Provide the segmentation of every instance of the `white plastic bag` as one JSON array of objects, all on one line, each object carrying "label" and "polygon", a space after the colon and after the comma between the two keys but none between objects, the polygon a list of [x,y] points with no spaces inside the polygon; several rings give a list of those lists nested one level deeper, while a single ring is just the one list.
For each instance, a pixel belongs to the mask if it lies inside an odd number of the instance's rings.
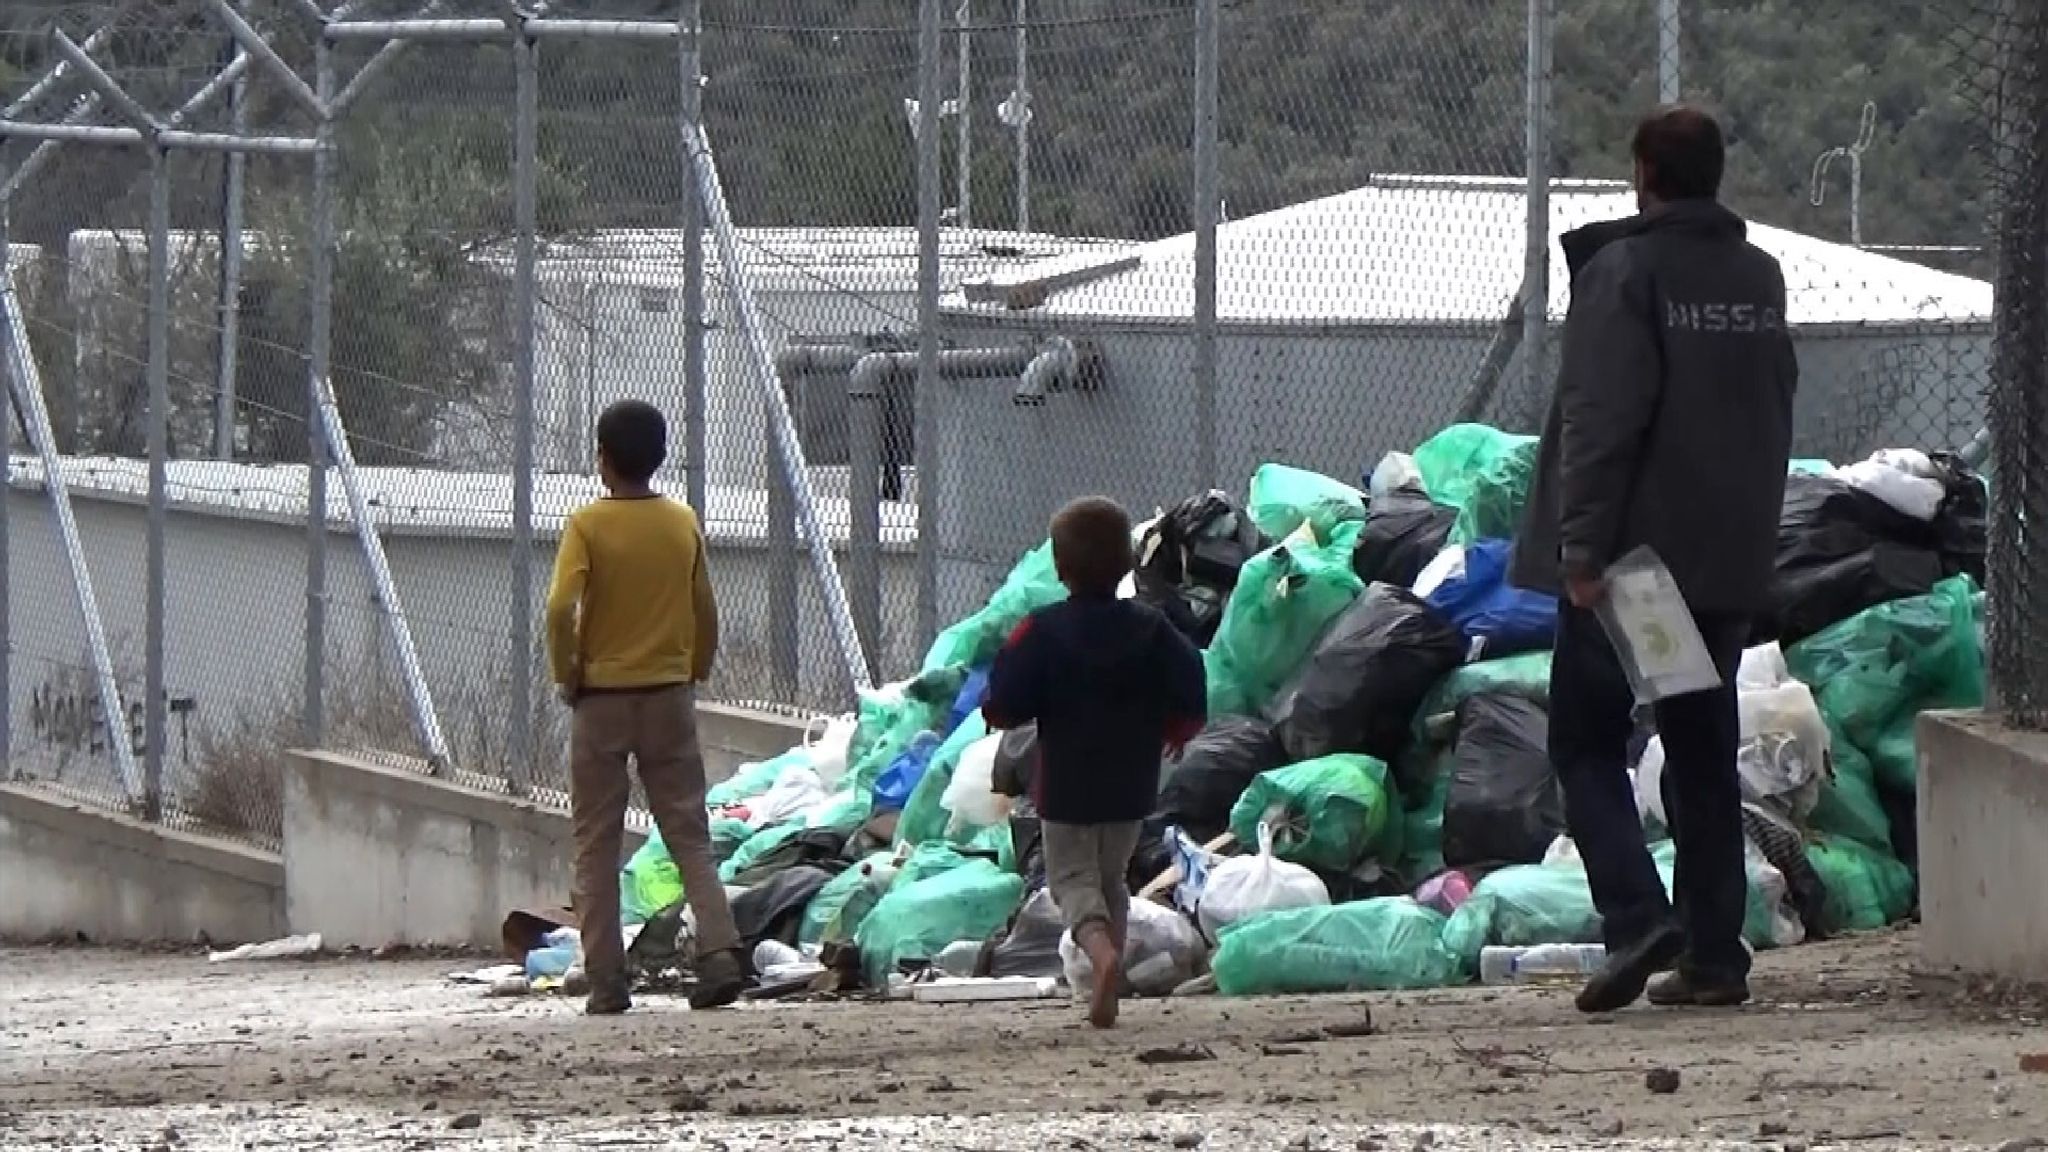
[{"label": "white plastic bag", "polygon": [[1463,576],[1465,569],[1465,559],[1464,548],[1459,545],[1450,545],[1441,550],[1420,572],[1411,590],[1418,597],[1426,599],[1433,594],[1447,581]]},{"label": "white plastic bag", "polygon": [[1211,871],[1224,859],[1192,840],[1178,826],[1167,829],[1166,841],[1173,863],[1179,868],[1181,877],[1174,887],[1175,906],[1188,915],[1196,914]]},{"label": "white plastic bag", "polygon": [[1873,459],[1839,468],[1836,474],[1842,480],[1876,497],[1903,514],[1923,522],[1932,521],[1946,497],[1946,489],[1940,481],[1916,475]]},{"label": "white plastic bag", "polygon": [[1256,855],[1232,857],[1211,867],[1197,910],[1203,933],[1214,942],[1224,928],[1260,913],[1332,903],[1326,884],[1308,868],[1278,859],[1273,853],[1271,826],[1262,821],[1259,826],[1259,850]]},{"label": "white plastic bag", "polygon": [[1374,500],[1379,500],[1396,491],[1406,488],[1421,490],[1424,486],[1424,478],[1412,456],[1398,452],[1389,452],[1375,467],[1368,481],[1369,496]]},{"label": "white plastic bag", "polygon": [[[1202,974],[1208,954],[1207,946],[1192,924],[1181,913],[1147,899],[1132,898],[1129,930],[1123,954],[1124,977],[1132,992],[1141,996],[1164,996]],[[1060,955],[1067,983],[1077,997],[1085,998],[1094,986],[1094,970],[1086,954],[1067,931],[1060,939]]]},{"label": "white plastic bag", "polygon": [[829,793],[816,771],[806,766],[793,766],[782,774],[766,792],[748,802],[748,826],[757,830],[785,822],[829,800]]},{"label": "white plastic bag", "polygon": [[1011,799],[993,792],[993,768],[1002,739],[999,733],[974,742],[961,752],[953,776],[941,797],[941,804],[950,813],[949,832],[996,825],[1008,820]]},{"label": "white plastic bag", "polygon": [[1737,676],[1737,687],[1743,691],[1775,688],[1793,679],[1779,643],[1775,642],[1747,649],[1742,657]]},{"label": "white plastic bag", "polygon": [[[1164,518],[1163,512],[1134,527],[1132,537],[1134,554],[1145,548],[1148,533]],[[1119,585],[1117,594],[1119,599],[1133,599],[1137,594],[1136,575],[1134,571],[1126,574]],[[1150,560],[1150,553],[1148,552],[1139,559],[1141,563]]]},{"label": "white plastic bag", "polygon": [[[803,746],[809,759],[811,768],[828,792],[836,789],[846,773],[849,747],[857,726],[857,719],[852,714],[832,717],[820,717],[807,727]],[[812,730],[821,726],[822,730],[813,739]]]},{"label": "white plastic bag", "polygon": [[1645,704],[1718,687],[1722,679],[1690,610],[1673,576],[1650,548],[1636,548],[1606,572],[1607,592],[1596,612],[1640,702]]},{"label": "white plastic bag", "polygon": [[[1809,688],[1794,679],[1773,687],[1738,692],[1741,733],[1737,762],[1744,800],[1764,805],[1800,822],[1816,807],[1826,778],[1831,736]],[[1669,828],[1660,791],[1666,752],[1660,737],[1652,737],[1634,771],[1637,807],[1646,827]]]},{"label": "white plastic bag", "polygon": [[1782,872],[1770,863],[1753,842],[1745,841],[1747,867],[1751,883],[1769,912],[1771,943],[1776,948],[1794,947],[1804,942],[1806,937],[1804,925],[1790,903],[1788,882]]}]

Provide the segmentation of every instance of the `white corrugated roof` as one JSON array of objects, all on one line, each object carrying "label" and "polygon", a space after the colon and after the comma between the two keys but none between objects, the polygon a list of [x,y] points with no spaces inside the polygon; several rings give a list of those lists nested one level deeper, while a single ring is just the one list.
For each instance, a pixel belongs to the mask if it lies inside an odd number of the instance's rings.
[{"label": "white corrugated roof", "polygon": [[[1285,325],[1497,322],[1521,283],[1525,257],[1526,185],[1519,179],[1389,175],[1356,190],[1227,223],[1218,230],[1218,313],[1225,323]],[[1991,312],[1990,284],[1770,226],[1752,223],[1750,238],[1784,264],[1792,323],[1814,325],[1986,322]],[[1007,295],[1028,305],[1036,282],[1048,282],[1044,302],[1019,313],[1030,317],[1184,321],[1193,313],[1193,233],[1134,248],[1135,264],[1091,254],[1073,254],[967,285],[980,297]],[[1568,301],[1568,279],[1557,239],[1571,228],[1635,213],[1634,194],[1620,182],[1559,180],[1551,191],[1550,314],[1562,317]],[[1004,304],[971,304],[965,294],[948,297],[947,310],[1000,315]]]},{"label": "white corrugated roof", "polygon": [[[509,538],[512,526],[510,475],[365,466],[359,473],[379,531],[396,534]],[[305,521],[307,470],[302,466],[182,460],[168,463],[167,494],[173,510],[297,525]],[[122,458],[69,456],[61,461],[61,473],[72,496],[141,504],[148,497],[147,461]],[[715,541],[741,543],[766,540],[766,492],[760,488],[714,487],[707,494],[706,531]],[[547,474],[534,478],[535,529],[542,538],[555,537],[568,513],[602,495],[598,481],[586,476]],[[915,540],[915,508],[906,504],[884,503],[882,507],[882,541],[885,548],[909,547]],[[815,500],[828,537],[837,545],[848,540],[848,500],[819,494]],[[9,482],[16,489],[42,490],[44,470],[38,457],[16,456],[10,460]],[[354,529],[339,474],[330,474],[328,486],[329,522],[337,531]]]}]

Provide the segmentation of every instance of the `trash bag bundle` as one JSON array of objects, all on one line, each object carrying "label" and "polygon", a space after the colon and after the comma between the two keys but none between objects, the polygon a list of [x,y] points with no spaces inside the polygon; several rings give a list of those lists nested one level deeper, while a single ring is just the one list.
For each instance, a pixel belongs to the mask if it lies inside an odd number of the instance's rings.
[{"label": "trash bag bundle", "polygon": [[1489,539],[1446,550],[1439,558],[1442,578],[1427,588],[1418,582],[1416,592],[1462,634],[1476,658],[1495,658],[1551,648],[1555,640],[1558,600],[1551,595],[1513,587],[1508,578],[1512,546],[1506,539]]},{"label": "trash bag bundle", "polygon": [[1776,570],[1766,615],[1758,630],[1758,641],[1776,639],[1790,645],[1873,606],[1926,593],[1947,574],[1930,524],[1916,520],[1879,497],[1836,476],[1794,475],[1788,478],[1779,528]]},{"label": "trash bag bundle", "polygon": [[1063,978],[1065,973],[1060,947],[1066,930],[1061,914],[1048,889],[1040,888],[1027,898],[1004,935],[994,943],[989,952],[989,975],[993,977]]},{"label": "trash bag bundle", "polygon": [[1211,865],[1195,899],[1201,929],[1213,941],[1232,925],[1283,910],[1332,903],[1325,883],[1308,868],[1282,860],[1275,855],[1273,829],[1263,823],[1256,831],[1256,854],[1226,858]]},{"label": "trash bag bundle", "polygon": [[798,944],[850,943],[868,914],[892,885],[901,862],[893,852],[873,853],[860,863],[832,878],[814,894],[805,908],[799,931]]},{"label": "trash bag bundle", "polygon": [[1287,764],[1286,752],[1268,723],[1258,718],[1225,715],[1214,719],[1185,746],[1177,762],[1169,762],[1155,814],[1166,825],[1178,826],[1197,841],[1207,842],[1230,827],[1233,809],[1246,790],[1262,774]]},{"label": "trash bag bundle", "polygon": [[1373,500],[1353,551],[1353,571],[1364,583],[1382,582],[1406,587],[1413,584],[1425,567],[1445,548],[1457,520],[1457,510],[1435,502],[1419,488],[1401,488]]},{"label": "trash bag bundle", "polygon": [[922,666],[923,673],[958,667],[986,668],[1020,622],[1036,609],[1063,600],[1068,594],[1054,567],[1051,545],[1048,540],[1020,559],[984,608],[944,630],[936,639]]},{"label": "trash bag bundle", "polygon": [[1258,555],[1245,565],[1214,639],[1205,653],[1210,716],[1259,714],[1304,661],[1328,627],[1359,595],[1364,588],[1350,567],[1350,543],[1341,532],[1330,544],[1321,544],[1296,536]]},{"label": "trash bag bundle", "polygon": [[1878,794],[1881,789],[1911,795],[1916,781],[1914,721],[1922,710],[1981,707],[1985,690],[1984,656],[1978,628],[1977,589],[1970,576],[1960,575],[1941,582],[1930,594],[1881,605],[1833,626],[1784,651],[1792,673],[1811,688],[1829,732],[1835,777],[1825,786],[1812,814],[1812,827],[1877,848],[1890,847],[1890,827]]},{"label": "trash bag bundle", "polygon": [[764,940],[776,940],[792,946],[798,943],[808,907],[831,880],[846,870],[844,862],[836,860],[822,864],[801,864],[779,871],[747,889],[731,900],[731,911],[742,946],[749,953]]},{"label": "trash bag bundle", "polygon": [[[933,670],[905,683],[862,694],[857,723],[848,750],[849,771],[841,786],[871,795],[884,774],[922,737],[941,741],[951,730],[949,722],[952,709],[971,672],[965,665]],[[907,801],[908,788],[900,790]]]},{"label": "trash bag bundle", "polygon": [[1549,943],[1599,943],[1601,923],[1583,865],[1573,858],[1552,863],[1513,866],[1487,875],[1447,922],[1443,934],[1443,946],[1467,974],[1477,974],[1481,951],[1487,946],[1527,946]]},{"label": "trash bag bundle", "polygon": [[[1738,771],[1745,799],[1796,821],[1804,821],[1819,800],[1827,783],[1831,737],[1811,689],[1791,676],[1776,644],[1754,648],[1745,654],[1738,680],[1739,724]],[[1639,810],[1648,826],[1668,827],[1662,791],[1665,752],[1661,739],[1652,737],[1637,762],[1635,783]]]},{"label": "trash bag bundle", "polygon": [[[1127,937],[1122,956],[1122,977],[1131,991],[1140,996],[1165,996],[1204,972],[1209,949],[1201,936],[1181,913],[1147,899],[1135,898],[1131,902]],[[1077,998],[1086,998],[1094,988],[1095,973],[1088,957],[1068,932],[1059,939],[1058,949],[1064,979]]]},{"label": "trash bag bundle", "polygon": [[1914,879],[1908,867],[1880,849],[1824,835],[1806,846],[1807,857],[1826,892],[1825,922],[1828,933],[1877,931],[1903,919],[1911,913],[1914,901]]},{"label": "trash bag bundle", "polygon": [[[992,740],[982,715],[977,712],[968,717],[946,740],[935,747],[902,808],[896,831],[896,842],[914,845],[946,838],[952,815],[944,805],[944,797],[954,778],[958,767],[969,749],[986,740]],[[879,788],[876,805],[882,808]]]},{"label": "trash bag bundle", "polygon": [[1272,540],[1283,540],[1307,524],[1319,539],[1327,541],[1340,525],[1365,519],[1367,503],[1363,492],[1327,476],[1282,464],[1270,463],[1262,465],[1254,472],[1250,485],[1249,513],[1259,530]]},{"label": "trash bag bundle", "polygon": [[1402,854],[1397,870],[1402,877],[1413,880],[1438,874],[1448,867],[1444,858],[1443,831],[1452,776],[1449,766],[1455,753],[1455,748],[1447,748],[1436,756],[1426,782],[1418,789],[1411,791],[1404,785],[1402,795],[1408,801],[1403,813]]},{"label": "trash bag bundle", "polygon": [[1450,540],[1454,544],[1493,538],[1511,538],[1517,534],[1534,475],[1538,443],[1535,437],[1510,434],[1481,424],[1458,424],[1445,429],[1418,447],[1412,456],[1432,500],[1459,510]]},{"label": "trash bag bundle", "polygon": [[1139,537],[1134,576],[1135,598],[1156,608],[1198,647],[1206,646],[1214,637],[1226,602],[1245,564],[1270,544],[1251,516],[1220,492],[1211,492],[1186,500],[1153,523]]},{"label": "trash bag bundle", "polygon": [[1004,928],[1023,897],[1023,879],[984,859],[973,859],[953,869],[910,880],[908,865],[860,924],[854,941],[862,956],[865,977],[871,985],[879,986],[906,961],[930,961],[946,946],[960,940],[984,940]]},{"label": "trash bag bundle", "polygon": [[1533,864],[1541,861],[1552,843],[1566,830],[1563,792],[1548,754],[1548,715],[1543,703],[1523,695],[1500,691],[1469,697],[1458,711],[1458,736],[1453,749],[1441,825],[1441,860],[1450,868],[1499,864]]},{"label": "trash bag bundle", "polygon": [[1269,714],[1290,759],[1307,760],[1339,753],[1361,753],[1390,761],[1407,743],[1412,716],[1439,682],[1462,663],[1467,644],[1453,627],[1413,593],[1391,585],[1375,584],[1336,618],[1301,667],[1275,699]]},{"label": "trash bag bundle", "polygon": [[1273,851],[1280,859],[1331,873],[1345,873],[1368,859],[1397,860],[1400,825],[1398,803],[1390,788],[1385,764],[1362,754],[1337,754],[1270,771],[1257,777],[1234,806],[1230,825],[1240,844],[1256,843],[1264,830],[1270,830]]},{"label": "trash bag bundle", "polygon": [[1409,745],[1393,763],[1399,788],[1411,801],[1429,791],[1440,753],[1455,740],[1455,713],[1470,696],[1506,690],[1547,704],[1552,653],[1541,651],[1462,665],[1439,682],[1416,710],[1411,727]]},{"label": "trash bag bundle", "polygon": [[1244,920],[1226,932],[1210,963],[1220,992],[1232,996],[1419,989],[1458,984],[1463,975],[1458,963],[1440,944],[1445,918],[1404,896],[1336,905],[1299,908]]}]

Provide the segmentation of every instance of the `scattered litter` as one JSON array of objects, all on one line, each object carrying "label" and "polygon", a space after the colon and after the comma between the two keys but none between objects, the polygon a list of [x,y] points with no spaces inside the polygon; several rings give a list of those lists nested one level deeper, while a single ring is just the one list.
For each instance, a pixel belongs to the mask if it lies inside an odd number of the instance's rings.
[{"label": "scattered litter", "polygon": [[1060,982],[1050,978],[972,978],[946,977],[913,986],[913,1000],[928,1003],[957,1003],[1038,1000],[1054,998],[1060,994]]},{"label": "scattered litter", "polygon": [[1216,1057],[1210,1049],[1196,1044],[1183,1044],[1170,1047],[1151,1048],[1141,1051],[1136,1058],[1140,1064],[1152,1066],[1195,1063],[1213,1061]]},{"label": "scattered litter", "polygon": [[472,971],[452,973],[447,977],[449,981],[457,984],[493,986],[504,980],[516,978],[524,982],[524,969],[518,964],[504,964],[486,967]]},{"label": "scattered litter", "polygon": [[1654,1095],[1668,1095],[1675,1094],[1681,1086],[1681,1075],[1676,1069],[1660,1067],[1652,1069],[1646,1075],[1645,1082],[1647,1089]]},{"label": "scattered litter", "polygon": [[230,950],[210,952],[208,959],[210,963],[298,958],[317,954],[322,950],[322,937],[317,933],[293,936],[262,943],[246,944]]}]

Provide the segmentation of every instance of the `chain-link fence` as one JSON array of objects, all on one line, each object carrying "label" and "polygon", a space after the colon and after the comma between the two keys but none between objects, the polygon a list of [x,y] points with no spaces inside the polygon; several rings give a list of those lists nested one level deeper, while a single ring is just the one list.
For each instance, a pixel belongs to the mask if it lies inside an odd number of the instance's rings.
[{"label": "chain-link fence", "polygon": [[[1104,491],[1148,511],[1280,460],[1350,479],[1456,421],[1535,431],[1569,294],[1558,235],[1634,209],[1627,138],[1643,109],[1676,96],[1715,108],[1730,131],[1728,197],[1786,269],[1802,364],[1799,452],[1845,461],[1891,446],[1996,452],[2002,504],[2024,509],[2040,339],[2038,146],[2036,22],[1996,2],[1712,6],[1675,0],[1490,0],[1362,5],[1341,0],[563,0],[514,7],[484,0],[75,0],[11,5],[0,19],[13,334],[9,336],[9,773],[258,841],[277,835],[276,748],[301,740],[402,754],[523,790],[560,788],[567,719],[546,683],[539,616],[562,518],[595,495],[593,420],[612,401],[642,396],[670,416],[673,449],[659,484],[701,510],[726,627],[715,696],[798,712],[845,710],[857,684],[914,672],[935,629],[977,607],[1064,499]],[[2006,515],[1994,598],[2000,684],[2016,716],[2036,716],[2023,533]]]}]

